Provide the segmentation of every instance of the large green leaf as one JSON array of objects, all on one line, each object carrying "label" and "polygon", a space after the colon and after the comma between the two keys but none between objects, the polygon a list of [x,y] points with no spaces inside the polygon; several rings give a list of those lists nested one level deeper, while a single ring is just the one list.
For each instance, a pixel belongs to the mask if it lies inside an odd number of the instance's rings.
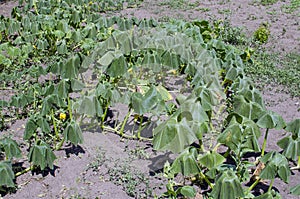
[{"label": "large green leaf", "polygon": [[14,157],[21,157],[21,151],[16,141],[10,138],[7,137],[0,140],[0,149],[2,149],[3,148],[5,153],[6,159],[9,160]]},{"label": "large green leaf", "polygon": [[194,187],[190,186],[184,186],[180,188],[180,193],[184,196],[188,198],[194,198],[196,195],[196,191]]},{"label": "large green leaf", "polygon": [[200,102],[197,100],[196,102],[196,98],[193,98],[186,100],[179,108],[178,110],[180,119],[185,118],[188,120],[186,121],[193,121],[202,123],[210,121],[209,120],[209,118],[202,106]]},{"label": "large green leaf", "polygon": [[294,136],[300,137],[300,119],[296,119],[288,123],[285,129],[286,131],[291,132],[292,132]]},{"label": "large green leaf", "polygon": [[116,77],[121,76],[125,74],[127,70],[127,63],[124,56],[121,56],[113,60],[111,64],[109,66],[107,70],[107,74],[112,77]]},{"label": "large green leaf", "polygon": [[0,187],[2,186],[11,187],[15,187],[14,181],[13,181],[15,178],[14,171],[13,173],[11,162],[9,161],[0,161],[0,177],[1,175],[0,182]]},{"label": "large green leaf", "polygon": [[33,116],[31,117],[30,117],[26,124],[25,129],[25,131],[23,137],[24,140],[29,140],[33,135],[36,131],[38,127],[37,123],[36,125],[36,120],[34,116]]},{"label": "large green leaf", "polygon": [[258,126],[262,128],[266,128],[270,129],[274,128],[279,130],[285,127],[286,126],[285,122],[282,117],[278,114],[272,111],[268,110],[261,116],[257,122]]},{"label": "large green leaf", "polygon": [[55,155],[49,146],[49,145],[42,141],[39,141],[33,145],[30,149],[28,156],[29,161],[32,162],[33,165],[38,166],[43,170],[47,167],[48,167],[51,169],[53,169],[53,164],[56,157]]},{"label": "large green leaf", "polygon": [[92,94],[88,96],[84,96],[79,102],[79,107],[78,112],[81,114],[85,114],[91,117],[98,116],[98,117],[102,115],[103,113],[102,107],[99,101],[95,95]]},{"label": "large green leaf", "polygon": [[227,120],[229,120],[229,124],[225,129],[218,137],[218,142],[227,146],[237,154],[243,155],[244,153],[249,152],[259,152],[260,150],[258,139],[260,137],[261,133],[257,125],[251,120],[247,118],[241,116],[237,114],[232,114],[228,116]]},{"label": "large green leaf", "polygon": [[300,184],[299,184],[295,186],[293,186],[290,190],[291,194],[295,195],[299,195],[300,197]]},{"label": "large green leaf", "polygon": [[68,125],[63,132],[65,140],[70,142],[75,145],[84,143],[83,142],[83,137],[82,132],[80,127],[77,123],[76,121],[72,120]]},{"label": "large green leaf", "polygon": [[291,172],[289,168],[289,164],[288,161],[285,156],[277,152],[273,151],[263,156],[260,160],[261,162],[265,164],[265,167],[260,174],[260,177],[263,179],[276,179],[274,178],[278,175],[283,181],[287,183],[291,174]]},{"label": "large green leaf", "polygon": [[188,147],[178,156],[172,164],[171,168],[171,172],[175,173],[173,174],[181,173],[185,176],[187,176],[197,174],[201,171],[197,163],[197,155],[198,157],[197,149],[193,147]]},{"label": "large green leaf", "polygon": [[48,96],[43,100],[42,105],[41,114],[42,116],[49,115],[50,115],[50,111],[55,108],[66,107],[66,104],[63,99],[56,94],[52,94]]},{"label": "large green leaf", "polygon": [[66,99],[69,95],[70,90],[71,91],[70,87],[71,88],[69,80],[65,79],[62,79],[58,84],[56,89],[57,89],[56,91],[58,96],[61,98],[62,98]]},{"label": "large green leaf", "polygon": [[191,144],[197,140],[197,138],[195,134],[189,126],[187,121],[184,117],[181,121],[178,121],[174,118],[172,117],[155,128],[153,132],[154,136],[153,143],[153,148],[156,150],[169,150],[175,153],[178,153],[183,151],[186,147],[187,146]]},{"label": "large green leaf", "polygon": [[245,97],[238,95],[240,96],[234,97],[233,106],[234,112],[235,112],[243,116],[252,120],[256,120],[260,118],[265,112],[264,108],[260,106],[261,105],[255,102],[245,100]]},{"label": "large green leaf", "polygon": [[226,170],[217,178],[216,183],[211,193],[214,199],[233,199],[237,198],[244,197],[244,194],[242,186],[238,178],[235,173],[231,170]]},{"label": "large green leaf", "polygon": [[223,156],[218,153],[214,151],[210,151],[200,156],[199,161],[200,164],[208,168],[209,169],[211,169],[220,165],[221,164],[226,160]]},{"label": "large green leaf", "polygon": [[286,157],[295,161],[299,158],[297,157],[300,156],[300,137],[299,137],[287,136],[289,137],[285,137],[278,141],[277,144],[279,147],[283,149],[283,155]]},{"label": "large green leaf", "polygon": [[149,90],[146,92],[144,96],[140,93],[136,92],[132,94],[131,101],[132,106],[134,110],[137,114],[142,115],[148,112],[156,106],[159,101],[161,97],[154,86],[151,86]]}]

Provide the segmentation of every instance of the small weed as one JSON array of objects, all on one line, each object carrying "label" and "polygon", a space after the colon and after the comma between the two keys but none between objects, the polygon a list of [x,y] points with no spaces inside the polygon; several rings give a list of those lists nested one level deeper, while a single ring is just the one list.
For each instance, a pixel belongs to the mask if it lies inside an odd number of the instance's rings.
[{"label": "small weed", "polygon": [[125,161],[121,164],[117,162],[112,168],[110,168],[108,172],[110,176],[110,181],[119,186],[122,186],[124,190],[129,196],[137,198],[146,198],[152,195],[152,190],[150,187],[150,185],[148,177],[143,173],[135,169],[131,166],[130,165],[128,161]]},{"label": "small weed", "polygon": [[259,0],[261,1],[256,1],[256,2],[261,4],[262,5],[267,6],[268,5],[272,5],[278,2],[278,0]]},{"label": "small weed", "polygon": [[274,83],[284,85],[292,96],[300,97],[300,71],[299,67],[300,61],[300,54],[292,53],[285,55],[282,59],[280,55],[276,54],[261,53],[257,53],[254,58],[256,61],[252,64],[247,64],[246,71],[252,78],[253,80],[258,79],[260,80],[258,87],[262,87],[267,84]]},{"label": "small weed", "polygon": [[190,2],[186,0],[165,0],[167,1],[162,1],[162,2],[158,4],[161,6],[167,6],[173,9],[183,9],[187,10],[188,9],[192,9],[198,6],[199,4],[199,2],[197,1],[193,3]]},{"label": "small weed", "polygon": [[291,14],[298,10],[300,7],[300,0],[292,0],[290,4],[291,5],[286,5],[282,6],[283,11],[288,14]]},{"label": "small weed", "polygon": [[95,172],[99,171],[100,168],[105,162],[107,160],[105,156],[105,152],[104,151],[101,151],[97,152],[97,154],[94,160],[88,164],[87,169],[86,167],[86,171],[91,169],[94,173]]},{"label": "small weed", "polygon": [[262,23],[259,28],[255,31],[253,37],[254,37],[254,41],[259,42],[261,44],[266,43],[268,40],[270,33],[270,31],[267,23]]}]

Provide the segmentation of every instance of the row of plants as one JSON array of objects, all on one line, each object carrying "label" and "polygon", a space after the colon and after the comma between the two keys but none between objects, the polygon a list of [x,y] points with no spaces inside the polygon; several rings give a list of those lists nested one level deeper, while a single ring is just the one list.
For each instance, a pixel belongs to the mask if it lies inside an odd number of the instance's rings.
[{"label": "row of plants", "polygon": [[[15,187],[14,179],[20,175],[31,170],[53,168],[56,157],[53,151],[61,149],[66,142],[76,145],[83,144],[82,125],[92,128],[100,126],[102,130],[114,132],[125,138],[152,141],[154,150],[168,150],[179,155],[172,164],[166,164],[164,173],[168,179],[167,192],[161,197],[194,197],[197,191],[191,185],[179,184],[175,181],[175,176],[182,173],[193,185],[208,185],[209,191],[203,195],[208,198],[254,198],[253,189],[261,180],[268,179],[272,181],[269,190],[256,198],[280,198],[279,194],[271,189],[276,176],[288,183],[290,174],[289,161],[299,161],[295,169],[299,169],[300,122],[298,118],[287,124],[280,115],[266,109],[261,94],[247,77],[243,65],[251,59],[248,49],[242,51],[219,40],[221,31],[206,21],[187,22],[176,20],[165,23],[159,23],[154,20],[143,20],[114,17],[108,18],[99,15],[107,9],[100,1],[91,2],[79,0],[75,1],[24,1],[12,11],[12,18],[1,17],[0,28],[2,57],[0,57],[1,75],[1,83],[4,91],[11,90],[16,94],[10,99],[1,101],[2,130],[6,130],[7,122],[27,118],[23,139],[28,147],[28,154],[22,154],[17,142],[11,137],[1,138],[0,146],[4,158],[0,161],[1,189]],[[288,134],[277,144],[283,149],[282,153],[274,151],[266,153],[265,150],[269,129],[284,129]],[[114,122],[114,126],[109,125],[108,110],[119,102],[128,106],[127,116]],[[31,166],[19,172],[14,172],[13,161],[25,155]],[[124,130],[131,117],[138,128],[130,133]],[[142,130],[156,124],[151,137],[142,137]],[[252,183],[253,170],[259,164],[265,166]],[[260,153],[255,162],[248,159],[250,152]],[[260,128],[265,130],[263,146],[259,145],[258,140],[262,135]],[[299,185],[290,190],[294,194],[299,194]],[[208,136],[215,140],[211,145],[206,145]],[[224,145],[227,151],[223,153],[218,149]],[[180,84],[169,83],[173,79],[178,80]],[[242,185],[249,182],[249,188]]]}]

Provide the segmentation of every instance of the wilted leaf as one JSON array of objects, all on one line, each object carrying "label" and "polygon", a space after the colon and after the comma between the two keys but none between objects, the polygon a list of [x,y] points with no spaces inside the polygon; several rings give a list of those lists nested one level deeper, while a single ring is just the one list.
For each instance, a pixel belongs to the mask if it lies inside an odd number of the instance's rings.
[{"label": "wilted leaf", "polygon": [[232,199],[237,198],[244,197],[244,192],[241,184],[238,178],[235,173],[231,170],[227,170],[224,172],[217,178],[216,183],[212,191],[212,195],[214,199]]},{"label": "wilted leaf", "polygon": [[16,141],[11,139],[12,138],[4,138],[0,140],[0,149],[3,148],[5,153],[6,159],[10,160],[11,158],[16,157],[21,157],[21,151]]},{"label": "wilted leaf", "polygon": [[218,166],[223,163],[226,159],[221,155],[218,153],[214,151],[210,152],[210,151],[200,157],[199,162],[202,165],[208,168],[209,169],[211,169]]},{"label": "wilted leaf", "polygon": [[201,170],[198,165],[196,160],[198,155],[197,150],[196,148],[191,147],[190,149],[190,147],[186,149],[175,159],[176,160],[172,163],[171,170],[174,174],[181,173],[185,176],[193,175],[194,174],[198,174]]},{"label": "wilted leaf", "polygon": [[283,181],[287,183],[291,174],[291,172],[289,166],[288,161],[285,156],[277,152],[273,151],[263,156],[260,160],[261,162],[265,164],[265,168],[262,171],[260,175],[261,178],[264,179],[276,179],[274,178],[278,175]]},{"label": "wilted leaf", "polygon": [[191,186],[184,186],[180,188],[180,192],[183,196],[187,197],[192,198],[196,196],[196,190]]},{"label": "wilted leaf", "polygon": [[75,145],[84,143],[83,142],[83,137],[82,132],[80,126],[75,122],[77,121],[72,120],[68,125],[63,132],[65,140],[70,142]]},{"label": "wilted leaf", "polygon": [[292,136],[287,136],[289,137],[285,137],[278,141],[277,144],[279,147],[283,149],[283,155],[286,157],[295,161],[299,158],[297,157],[300,156],[300,137],[296,137],[294,140]]},{"label": "wilted leaf", "polygon": [[175,153],[182,152],[185,148],[187,146],[191,144],[195,141],[197,140],[197,138],[195,134],[189,126],[187,121],[184,117],[179,123],[175,118],[170,118],[170,119],[164,122],[155,128],[153,132],[154,136],[153,143],[153,148],[156,150],[169,150]]},{"label": "wilted leaf", "polygon": [[13,181],[15,177],[14,173],[12,169],[12,166],[10,161],[0,161],[0,177],[1,175],[0,182],[0,187],[3,186],[9,187],[13,187],[15,186],[14,181]]},{"label": "wilted leaf", "polygon": [[286,125],[282,117],[278,114],[272,111],[268,110],[261,116],[257,122],[258,126],[262,128],[266,128],[270,129],[274,128],[279,130],[280,129],[284,128]]},{"label": "wilted leaf", "polygon": [[300,197],[300,184],[299,184],[295,186],[293,186],[290,190],[291,194],[295,195],[299,195]]},{"label": "wilted leaf", "polygon": [[43,170],[47,167],[48,167],[51,169],[53,169],[53,163],[56,158],[55,154],[53,152],[49,146],[49,145],[42,141],[38,141],[40,142],[34,144],[30,149],[28,156],[29,161],[33,163],[31,164],[38,166]]}]

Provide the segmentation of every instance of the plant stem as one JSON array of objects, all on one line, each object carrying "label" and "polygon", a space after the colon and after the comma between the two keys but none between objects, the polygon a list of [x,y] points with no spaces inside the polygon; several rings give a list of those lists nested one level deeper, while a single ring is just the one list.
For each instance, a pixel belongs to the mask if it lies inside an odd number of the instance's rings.
[{"label": "plant stem", "polygon": [[268,192],[270,192],[272,188],[274,181],[274,179],[272,179],[268,189]]},{"label": "plant stem", "polygon": [[140,122],[137,134],[137,138],[140,139],[141,137],[140,133],[141,134],[143,120],[143,116],[140,116]]},{"label": "plant stem", "polygon": [[62,139],[58,144],[57,146],[56,144],[55,150],[60,150],[65,140],[64,136]]},{"label": "plant stem", "polygon": [[130,116],[133,112],[133,110],[129,110],[126,116],[125,117],[121,127],[120,131],[119,131],[121,136],[125,135],[124,134],[124,132],[125,126]]},{"label": "plant stem", "polygon": [[[137,136],[133,135],[132,136],[130,135],[125,134],[121,134],[121,132],[114,128],[109,127],[107,126],[103,126],[103,130],[105,130],[113,132],[123,137],[123,138],[130,139],[137,139]],[[140,137],[139,139],[143,141],[152,141],[152,139],[150,138]]]},{"label": "plant stem", "polygon": [[104,121],[106,117],[108,109],[108,105],[109,107],[108,102],[105,107],[104,113],[103,114],[101,118],[101,129],[103,127]]},{"label": "plant stem", "polygon": [[70,97],[68,95],[67,99],[68,103],[68,108],[70,119],[71,120],[73,120],[72,110]]},{"label": "plant stem", "polygon": [[56,120],[55,122],[54,112],[52,108],[51,112],[51,116],[53,124],[54,131],[55,133],[55,137],[57,141],[59,138],[59,134],[57,129]]},{"label": "plant stem", "polygon": [[258,184],[261,179],[261,178],[258,177],[254,183],[249,187],[248,192],[252,191],[253,188]]},{"label": "plant stem", "polygon": [[221,143],[217,143],[213,150],[214,151],[216,152],[218,149],[218,147],[222,145]]},{"label": "plant stem", "polygon": [[16,177],[17,177],[32,170],[33,170],[33,166],[34,167],[32,164],[31,166],[21,171],[16,173],[15,176]]},{"label": "plant stem", "polygon": [[200,171],[199,173],[202,179],[203,178],[205,180],[212,190],[213,186],[213,185],[205,175]]},{"label": "plant stem", "polygon": [[262,158],[264,155],[266,146],[268,134],[269,129],[267,127],[266,131],[263,143],[262,147],[261,156]]},{"label": "plant stem", "polygon": [[297,166],[296,167],[292,167],[291,170],[295,170],[300,169],[300,156],[298,156]]}]

